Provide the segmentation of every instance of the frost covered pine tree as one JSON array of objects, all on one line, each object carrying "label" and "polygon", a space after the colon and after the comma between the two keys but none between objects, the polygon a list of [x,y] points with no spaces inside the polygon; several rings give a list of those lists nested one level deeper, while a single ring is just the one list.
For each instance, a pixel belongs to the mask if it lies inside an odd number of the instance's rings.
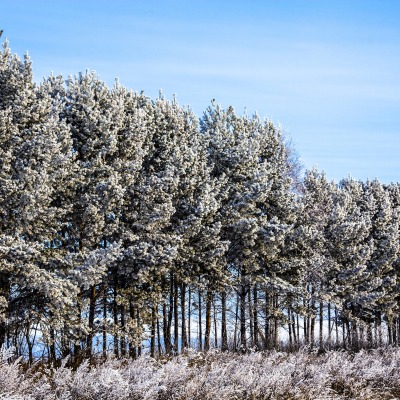
[{"label": "frost covered pine tree", "polygon": [[301,196],[302,208],[298,218],[299,234],[296,239],[297,249],[295,253],[299,258],[302,270],[300,283],[302,287],[301,294],[297,308],[303,315],[303,339],[306,344],[314,345],[316,334],[316,326],[317,314],[319,318],[319,345],[323,344],[323,317],[324,305],[327,309],[329,329],[328,334],[328,341],[330,341],[331,323],[331,302],[334,298],[330,292],[332,283],[328,273],[332,268],[332,256],[329,251],[329,239],[326,234],[330,228],[331,221],[330,217],[334,206],[337,189],[334,182],[329,182],[324,173],[315,169],[306,171],[304,179]]},{"label": "frost covered pine tree", "polygon": [[73,169],[72,162],[73,158],[68,126],[60,121],[57,107],[45,85],[37,86],[33,83],[31,63],[27,54],[23,62],[12,54],[6,42],[0,56],[0,97],[1,161],[0,180],[1,226],[0,231],[2,246],[1,268],[2,316],[7,318],[8,324],[3,320],[1,327],[0,340],[3,344],[6,332],[12,329],[20,335],[25,336],[29,350],[29,358],[32,359],[31,329],[40,324],[44,326],[51,325],[53,317],[60,312],[61,308],[70,304],[75,292],[74,286],[58,266],[59,255],[54,255],[52,250],[57,244],[58,232],[62,227],[65,210],[61,202],[63,188],[68,186],[69,177]]},{"label": "frost covered pine tree", "polygon": [[[63,118],[70,127],[73,140],[73,147],[78,173],[75,177],[68,235],[70,248],[77,256],[77,262],[82,264],[76,277],[81,292],[78,304],[78,320],[87,306],[89,318],[81,321],[79,340],[76,344],[76,354],[85,346],[88,355],[92,353],[93,338],[96,330],[102,330],[103,354],[107,346],[107,332],[117,338],[121,331],[126,335],[125,321],[119,321],[119,308],[123,306],[117,302],[119,296],[118,271],[113,260],[123,257],[124,250],[121,246],[126,236],[124,225],[124,209],[128,195],[128,189],[136,179],[142,165],[144,143],[147,137],[145,113],[142,108],[142,99],[134,93],[128,91],[117,82],[111,91],[94,73],[87,72],[67,81]],[[101,314],[102,326],[95,327],[95,316]],[[113,325],[107,328],[107,323],[110,309],[113,316]],[[97,309],[101,299],[103,305],[102,310]],[[112,293],[112,301],[108,298]]]},{"label": "frost covered pine tree", "polygon": [[[362,183],[349,178],[340,182],[338,189],[334,198],[334,206],[330,215],[330,222],[326,231],[327,245],[331,259],[331,265],[328,272],[329,290],[337,306],[335,318],[335,323],[341,322],[342,328],[342,344],[345,348],[348,345],[357,349],[359,345],[358,325],[362,318],[362,311],[366,306],[366,301],[371,292],[362,290],[363,286],[370,281],[370,276],[367,270],[367,263],[371,254],[373,243],[370,239],[369,234],[371,227],[371,221],[368,214],[362,212],[361,204],[363,195]],[[373,280],[369,289],[374,290]]]},{"label": "frost covered pine tree", "polygon": [[[240,347],[245,351],[251,341],[256,343],[259,330],[255,312],[247,311],[247,298],[251,297],[250,288],[254,286],[254,307],[258,307],[257,300],[257,284],[267,285],[270,289],[274,287],[283,271],[283,266],[277,262],[281,247],[290,228],[289,222],[291,217],[290,211],[284,218],[285,212],[290,210],[293,196],[290,192],[289,166],[280,132],[269,122],[261,122],[258,117],[237,116],[231,107],[226,110],[214,105],[207,109],[201,121],[201,129],[209,143],[208,148],[210,163],[212,167],[212,176],[225,180],[220,213],[222,239],[230,243],[226,255],[226,266],[232,276],[240,304]],[[275,321],[273,338],[277,341],[279,327],[277,318]],[[250,342],[246,322],[247,314],[250,318]],[[274,306],[278,305],[278,295],[274,294]],[[264,341],[268,341],[269,337],[264,337]]]},{"label": "frost covered pine tree", "polygon": [[369,215],[371,220],[370,241],[373,243],[372,252],[367,264],[367,268],[371,278],[368,280],[367,285],[363,288],[368,294],[368,298],[371,298],[371,307],[364,306],[365,309],[370,308],[378,333],[377,343],[382,344],[381,333],[381,325],[384,319],[388,328],[388,332],[389,342],[392,342],[392,328],[396,307],[395,297],[396,289],[396,274],[394,266],[399,256],[399,230],[398,211],[392,202],[392,199],[388,190],[376,179],[364,183],[364,200],[363,215]]}]

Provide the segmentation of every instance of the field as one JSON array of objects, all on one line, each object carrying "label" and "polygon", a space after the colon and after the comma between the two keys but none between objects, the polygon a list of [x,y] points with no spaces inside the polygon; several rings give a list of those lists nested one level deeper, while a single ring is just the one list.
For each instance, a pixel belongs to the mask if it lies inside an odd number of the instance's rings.
[{"label": "field", "polygon": [[183,355],[170,359],[155,360],[145,355],[134,361],[110,359],[93,367],[85,361],[75,372],[64,365],[57,369],[48,368],[37,364],[26,370],[19,360],[10,361],[10,352],[5,351],[0,370],[0,399],[17,400],[68,400],[100,400],[149,399],[155,400],[178,399],[183,400],[230,399],[297,399],[301,400],[334,399],[400,399],[400,350],[396,348],[383,348],[352,353],[341,351],[331,351],[320,354],[309,349],[304,349],[296,353],[268,352],[255,352],[243,355],[213,351],[202,353],[191,351]]}]

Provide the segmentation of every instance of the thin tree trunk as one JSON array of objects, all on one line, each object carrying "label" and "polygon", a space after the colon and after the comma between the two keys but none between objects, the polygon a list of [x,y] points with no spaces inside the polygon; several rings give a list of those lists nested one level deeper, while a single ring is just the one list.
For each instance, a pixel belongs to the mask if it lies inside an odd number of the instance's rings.
[{"label": "thin tree trunk", "polygon": [[206,297],[206,320],[205,333],[205,337],[204,350],[207,351],[210,349],[210,344],[211,324],[211,313],[212,297],[212,293],[208,290]]},{"label": "thin tree trunk", "polygon": [[359,348],[364,348],[365,346],[365,327],[364,322],[363,322],[359,324],[359,334],[358,338],[359,344]]},{"label": "thin tree trunk", "polygon": [[199,339],[198,337],[199,343],[199,350],[202,351],[203,349],[202,327],[202,300],[201,291],[199,288],[198,293],[198,319],[199,335]]},{"label": "thin tree trunk", "polygon": [[322,349],[323,347],[323,302],[324,301],[320,300],[319,305],[319,348]]},{"label": "thin tree trunk", "polygon": [[246,352],[247,348],[246,327],[246,287],[244,283],[241,284],[240,299],[240,338],[241,350],[242,352]]},{"label": "thin tree trunk", "polygon": [[182,346],[182,350],[188,348],[188,343],[186,327],[186,285],[182,282],[181,289],[181,334]]},{"label": "thin tree trunk", "polygon": [[234,335],[234,344],[233,342],[234,349],[236,352],[238,343],[237,342],[238,329],[239,311],[239,293],[237,293],[236,298],[236,303],[235,316]]},{"label": "thin tree trunk", "polygon": [[102,337],[102,354],[104,359],[106,359],[107,355],[107,293],[106,286],[105,284],[103,295],[103,316]]},{"label": "thin tree trunk", "polygon": [[176,355],[179,351],[179,320],[178,299],[179,301],[178,285],[176,277],[174,277],[174,283],[173,288],[174,292],[173,299],[174,324],[174,352]]},{"label": "thin tree trunk", "polygon": [[[79,359],[81,356],[81,332],[79,327],[78,329],[78,333],[74,338],[74,362],[76,365],[79,364]],[[81,324],[81,317],[82,313],[81,306],[81,293],[79,293],[77,301],[77,312],[78,326],[82,325]]]},{"label": "thin tree trunk", "polygon": [[339,335],[338,318],[338,310],[336,306],[335,306],[334,310],[335,314],[335,340],[336,346],[339,346]]},{"label": "thin tree trunk", "polygon": [[292,318],[290,306],[288,308],[288,325],[289,343],[289,350],[292,351],[293,349],[293,342],[292,329],[291,318]]},{"label": "thin tree trunk", "polygon": [[227,310],[226,307],[227,307],[226,300],[226,292],[224,289],[221,295],[221,346],[221,350],[224,351],[228,350],[227,326],[226,315]]},{"label": "thin tree trunk", "polygon": [[393,343],[392,338],[393,340],[392,335],[392,321],[388,319],[387,322],[388,338],[388,344],[391,346]]},{"label": "thin tree trunk", "polygon": [[265,290],[265,320],[264,327],[265,345],[265,349],[269,348],[270,340],[270,298],[267,287]]},{"label": "thin tree trunk", "polygon": [[343,316],[342,317],[342,345],[345,350],[347,346],[346,339],[346,326],[345,322],[346,318]]},{"label": "thin tree trunk", "polygon": [[395,317],[394,316],[392,324],[393,336],[393,343],[396,347],[397,343],[397,318]]},{"label": "thin tree trunk", "polygon": [[[137,355],[137,352],[136,345],[135,341],[130,341],[129,344],[129,354],[130,358],[136,359]],[[136,318],[135,313],[135,307],[134,307],[132,299],[131,298],[129,305],[129,313],[131,321],[135,321]]]},{"label": "thin tree trunk", "polygon": [[313,347],[315,343],[315,320],[316,316],[315,305],[315,299],[314,292],[315,294],[314,286],[312,286],[311,293],[311,314],[310,333],[310,341],[311,347]]},{"label": "thin tree trunk", "polygon": [[162,353],[161,337],[160,330],[160,324],[158,314],[158,305],[157,308],[157,315],[156,319],[157,335],[157,341],[158,355],[160,356]]},{"label": "thin tree trunk", "polygon": [[28,348],[28,362],[30,367],[33,363],[33,345],[31,341],[31,335],[30,330],[31,332],[31,326],[29,318],[28,317],[26,328],[26,341]]},{"label": "thin tree trunk", "polygon": [[171,354],[171,336],[169,320],[168,318],[169,314],[167,316],[167,307],[165,302],[164,302],[162,307],[163,313],[163,335],[165,350],[166,354]]},{"label": "thin tree trunk", "polygon": [[255,344],[254,339],[254,314],[251,296],[251,292],[250,287],[247,292],[248,298],[248,305],[250,324],[249,323],[250,333],[250,346],[253,348]]},{"label": "thin tree trunk", "polygon": [[[303,301],[304,310],[306,311],[306,315],[303,316],[303,325],[304,337],[304,341],[306,345],[309,343],[309,329],[310,325],[309,312],[309,299],[304,298]],[[309,286],[307,286],[307,297],[309,293]]]},{"label": "thin tree trunk", "polygon": [[257,284],[254,284],[253,291],[253,314],[254,334],[254,345],[258,350],[259,348],[259,344],[258,333],[259,329],[258,318],[258,291]]},{"label": "thin tree trunk", "polygon": [[214,347],[217,348],[218,348],[218,332],[217,327],[218,329],[217,322],[217,314],[215,304],[215,296],[212,301],[213,307],[213,311],[214,329]]},{"label": "thin tree trunk", "polygon": [[170,352],[174,352],[174,346],[172,340],[172,324],[174,308],[174,277],[172,271],[170,274],[170,285],[169,302],[168,315],[168,319],[167,332],[168,330],[167,337],[169,338],[170,346]]},{"label": "thin tree trunk", "polygon": [[191,286],[189,286],[188,291],[188,347],[191,348]]},{"label": "thin tree trunk", "polygon": [[89,306],[89,310],[88,323],[89,333],[87,337],[87,355],[90,359],[92,356],[92,351],[94,332],[94,319],[95,315],[96,299],[96,286],[92,285],[90,289]]},{"label": "thin tree trunk", "polygon": [[155,356],[155,350],[156,330],[156,309],[154,304],[152,305],[151,314],[151,327],[150,346],[150,357],[154,358]]},{"label": "thin tree trunk", "polygon": [[[275,311],[274,323],[274,343],[275,349],[278,349],[279,347],[279,323],[277,315],[276,317],[276,313]],[[274,294],[274,311],[278,310],[279,304],[279,296],[278,294]]]},{"label": "thin tree trunk", "polygon": [[368,323],[367,328],[367,347],[373,347],[373,339],[372,324],[370,323]]},{"label": "thin tree trunk", "polygon": [[[140,327],[140,316],[139,307],[136,307],[136,321],[137,327]],[[142,348],[142,344],[141,340],[138,340],[137,353],[139,358],[141,356]]]},{"label": "thin tree trunk", "polygon": [[113,296],[114,294],[113,303],[113,311],[114,327],[115,331],[114,334],[114,354],[118,359],[119,355],[119,336],[117,331],[118,329],[118,306],[117,301],[118,281],[117,275],[118,274],[114,273],[114,291]]},{"label": "thin tree trunk", "polygon": [[121,304],[120,309],[120,316],[121,332],[122,332],[120,340],[120,349],[121,357],[125,357],[126,355],[126,333],[125,314],[125,305],[123,304]]},{"label": "thin tree trunk", "polygon": [[56,361],[56,355],[55,336],[55,331],[51,326],[50,331],[50,364],[55,365]]},{"label": "thin tree trunk", "polygon": [[332,348],[331,347],[332,335],[333,324],[332,326],[331,311],[331,304],[329,301],[328,306],[328,311],[327,309],[328,317],[328,349]]},{"label": "thin tree trunk", "polygon": [[291,320],[293,333],[293,337],[295,349],[299,348],[298,347],[298,338],[296,332],[295,311],[294,313],[293,307],[291,310]]},{"label": "thin tree trunk", "polygon": [[381,318],[381,314],[379,311],[377,314],[377,318],[378,342],[378,346],[381,347],[383,343],[382,340],[382,327]]}]

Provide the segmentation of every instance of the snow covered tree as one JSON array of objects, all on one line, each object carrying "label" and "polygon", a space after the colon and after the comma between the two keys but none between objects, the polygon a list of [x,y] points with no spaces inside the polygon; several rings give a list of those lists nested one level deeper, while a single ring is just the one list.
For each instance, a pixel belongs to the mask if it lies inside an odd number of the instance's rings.
[{"label": "snow covered tree", "polygon": [[220,211],[222,239],[229,242],[226,258],[227,266],[234,278],[240,300],[240,342],[243,350],[247,349],[246,300],[251,285],[261,282],[275,285],[285,270],[277,261],[278,256],[286,235],[290,229],[293,195],[290,191],[289,165],[280,132],[269,121],[263,122],[257,117],[237,116],[231,107],[226,110],[214,106],[208,108],[201,122],[202,131],[209,141],[209,156],[213,176],[226,180]]},{"label": "snow covered tree", "polygon": [[[21,62],[17,56],[13,56],[6,41],[3,51],[0,55],[0,132],[1,149],[0,166],[1,189],[0,187],[1,219],[0,233],[2,244],[1,288],[3,316],[13,314],[9,321],[30,321],[32,313],[40,314],[42,318],[59,313],[60,306],[69,304],[74,294],[74,286],[58,266],[56,261],[60,256],[53,256],[51,249],[58,246],[58,233],[62,228],[66,211],[61,202],[64,188],[68,187],[70,175],[73,170],[73,157],[69,129],[59,118],[59,108],[52,98],[46,85],[36,86],[33,81],[31,63],[28,56]],[[3,344],[5,331],[9,328],[3,321],[0,334],[0,340]],[[29,327],[25,328],[29,337]],[[13,306],[9,307],[11,301]]]}]

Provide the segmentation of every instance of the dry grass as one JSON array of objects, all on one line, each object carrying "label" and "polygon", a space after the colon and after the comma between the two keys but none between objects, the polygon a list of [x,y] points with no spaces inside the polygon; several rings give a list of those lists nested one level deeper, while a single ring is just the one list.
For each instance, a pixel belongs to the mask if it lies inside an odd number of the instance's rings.
[{"label": "dry grass", "polygon": [[58,369],[34,368],[24,372],[19,361],[9,363],[6,359],[10,356],[6,354],[0,367],[0,399],[19,400],[99,400],[103,399],[112,400],[138,399],[157,400],[177,399],[181,400],[234,399],[280,399],[284,400],[353,399],[367,400],[386,399],[400,399],[400,348],[385,348],[352,354],[342,351],[332,351],[320,355],[304,350],[296,353],[266,352],[259,352],[243,355],[214,351],[203,353],[192,351],[168,361],[156,360],[146,357],[131,361],[110,359],[94,367],[85,362],[75,371],[63,365]]}]

